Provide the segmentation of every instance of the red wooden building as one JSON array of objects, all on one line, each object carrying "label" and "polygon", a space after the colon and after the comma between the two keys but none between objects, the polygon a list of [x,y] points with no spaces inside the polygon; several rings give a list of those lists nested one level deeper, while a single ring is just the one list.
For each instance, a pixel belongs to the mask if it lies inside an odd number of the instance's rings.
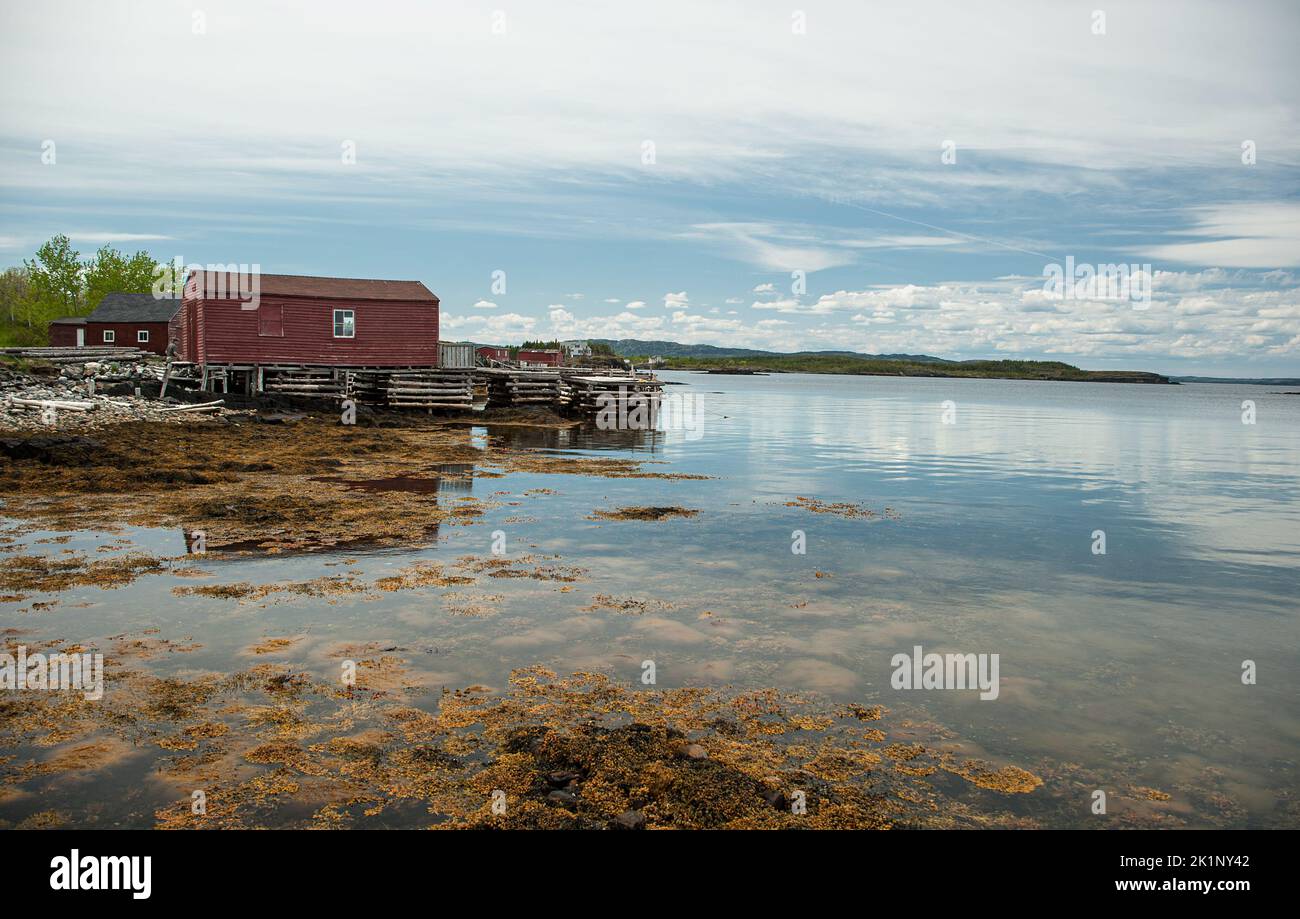
[{"label": "red wooden building", "polygon": [[558,350],[528,350],[520,349],[516,355],[516,359],[523,365],[561,366],[562,362],[562,352]]},{"label": "red wooden building", "polygon": [[177,311],[177,302],[172,299],[157,299],[150,293],[127,293],[115,292],[105,295],[90,316],[54,320],[49,327],[50,346],[67,347],[129,347],[160,354],[165,353],[169,338],[169,323]]},{"label": "red wooden building", "polygon": [[48,328],[48,339],[51,347],[84,347],[86,343],[86,317],[67,317],[51,321]]},{"label": "red wooden building", "polygon": [[510,359],[509,349],[504,347],[481,346],[476,349],[476,355],[485,359],[505,362]]},{"label": "red wooden building", "polygon": [[276,366],[313,366],[369,368],[438,366],[439,299],[420,282],[260,274],[251,278],[231,272],[194,271],[187,280],[176,325],[180,360],[206,365]]}]

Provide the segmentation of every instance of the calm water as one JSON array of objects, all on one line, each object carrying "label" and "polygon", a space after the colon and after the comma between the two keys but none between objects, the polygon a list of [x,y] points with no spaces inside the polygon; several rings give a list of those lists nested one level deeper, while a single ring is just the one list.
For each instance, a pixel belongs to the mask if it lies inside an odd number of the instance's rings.
[{"label": "calm water", "polygon": [[[365,604],[300,598],[257,604],[170,595],[179,578],[146,577],[119,591],[76,590],[40,619],[0,604],[0,624],[79,639],[155,627],[167,638],[193,637],[203,649],[154,665],[185,673],[247,666],[242,650],[263,636],[306,634],[291,659],[326,679],[337,669],[327,650],[338,642],[382,642],[420,650],[410,664],[430,686],[503,685],[510,669],[539,662],[561,672],[588,668],[636,682],[644,659],[655,660],[660,687],[703,683],[813,691],[835,701],[883,702],[895,723],[913,721],[966,752],[1027,767],[1048,779],[1047,791],[1007,805],[1056,825],[1086,822],[1091,790],[1150,786],[1175,796],[1167,808],[1194,825],[1300,825],[1296,804],[1300,727],[1295,678],[1300,662],[1300,399],[1266,386],[1155,386],[814,376],[732,377],[666,373],[669,393],[697,393],[705,408],[701,430],[641,436],[532,429],[492,429],[485,435],[513,445],[663,461],[660,470],[716,476],[701,482],[520,474],[472,481],[473,496],[501,501],[477,526],[443,527],[436,544],[419,550],[203,561],[218,582],[302,579],[338,573],[340,558],[353,558],[366,579],[383,576],[415,560],[489,554],[493,530],[505,531],[508,554],[553,554],[592,573],[566,593],[556,583],[486,579],[471,587],[391,594]],[[1001,696],[981,702],[975,692],[893,690],[891,656],[919,644],[927,651],[999,654]],[[594,509],[649,503],[700,509],[699,517],[653,523],[589,520]],[[896,511],[897,518],[849,519],[785,505],[797,496]],[[163,555],[185,551],[179,533],[134,532],[135,543]],[[646,612],[583,611],[597,594],[646,602]],[[467,600],[483,604],[490,615],[454,615],[448,607]],[[95,546],[113,538],[81,533],[66,547]],[[1257,664],[1258,685],[1242,685],[1244,660]],[[1242,400],[1255,401],[1257,423],[1242,424]],[[806,555],[791,552],[796,529],[806,534]],[[1106,554],[1093,554],[1095,530],[1105,531]],[[955,423],[943,423],[946,400],[955,402]]]}]

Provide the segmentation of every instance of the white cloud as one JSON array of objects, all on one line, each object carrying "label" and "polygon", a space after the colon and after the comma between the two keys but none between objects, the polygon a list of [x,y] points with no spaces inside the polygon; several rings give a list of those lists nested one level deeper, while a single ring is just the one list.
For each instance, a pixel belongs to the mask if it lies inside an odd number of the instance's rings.
[{"label": "white cloud", "polygon": [[483,299],[480,299],[473,304],[473,308],[478,309],[497,309],[498,305],[494,302]]},{"label": "white cloud", "polygon": [[1240,268],[1300,268],[1300,204],[1284,202],[1223,205],[1192,209],[1190,213],[1196,223],[1181,235],[1191,237],[1189,241],[1155,244],[1134,250],[1143,256],[1155,260],[1197,265],[1213,265]]},{"label": "white cloud", "polygon": [[[305,11],[297,6],[235,0],[208,11],[206,35],[188,35],[163,2],[135,4],[128,29],[116,4],[55,5],[8,9],[0,47],[7,78],[0,83],[0,110],[6,127],[46,125],[44,136],[75,138],[88,126],[117,134],[123,150],[137,149],[140,133],[169,126],[182,138],[262,139],[270,156],[285,138],[317,140],[337,158],[342,137],[358,139],[358,169],[397,149],[450,163],[636,166],[646,124],[656,125],[659,169],[722,175],[818,147],[858,150],[883,143],[938,161],[940,137],[956,138],[960,165],[966,146],[1013,148],[1097,168],[1117,161],[1149,163],[1152,150],[1177,151],[1179,161],[1222,159],[1225,138],[1242,138],[1242,125],[1268,125],[1271,143],[1260,152],[1296,150],[1298,123],[1287,115],[1296,96],[1293,21],[1272,4],[1183,3],[1177,14],[1197,29],[1171,29],[1163,5],[1137,4],[1099,40],[1072,5],[1003,1],[959,6],[935,0],[889,4],[827,3],[810,13],[808,35],[791,39],[787,15],[670,0],[651,6],[623,5],[594,16],[586,3],[511,11],[507,34],[493,35],[479,7],[414,2],[364,5],[322,0]],[[128,75],[140,86],[168,86],[169,97],[194,103],[161,106],[147,93],[86,93],[86,86],[121,84]],[[661,49],[654,81],[633,65],[648,47]],[[237,46],[242,65],[215,84],[210,76]],[[1252,86],[1226,106],[1220,87]],[[483,118],[509,99],[511,118]],[[383,73],[385,92],[358,75]],[[917,38],[924,37],[926,67],[917,66]],[[239,119],[211,119],[213,111],[239,111]],[[744,74],[746,78],[718,81],[718,73]],[[113,36],[113,54],[103,54],[105,36]],[[46,66],[57,48],[61,66]]]},{"label": "white cloud", "polygon": [[852,263],[857,257],[852,251],[824,241],[814,234],[805,230],[780,227],[764,223],[708,223],[695,225],[685,238],[696,238],[715,245],[728,256],[766,270],[789,272],[797,270],[812,272]]},{"label": "white cloud", "polygon": [[73,230],[66,234],[73,242],[83,242],[95,244],[105,244],[129,242],[156,241],[169,240],[173,238],[167,235],[105,231],[79,231]]},{"label": "white cloud", "polygon": [[665,308],[674,309],[683,308],[689,306],[689,299],[685,290],[677,293],[668,292],[663,297],[663,304]]},{"label": "white cloud", "polygon": [[440,327],[447,330],[464,330],[472,333],[481,340],[512,343],[521,342],[533,332],[537,325],[536,318],[514,313],[491,315],[463,315],[443,314],[440,320]]}]

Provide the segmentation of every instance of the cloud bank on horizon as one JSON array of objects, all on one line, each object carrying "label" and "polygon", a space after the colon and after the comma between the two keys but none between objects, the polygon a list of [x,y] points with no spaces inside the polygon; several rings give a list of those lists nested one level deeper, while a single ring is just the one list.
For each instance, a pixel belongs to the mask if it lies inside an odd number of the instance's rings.
[{"label": "cloud bank on horizon", "polygon": [[[536,337],[660,338],[771,349],[933,353],[949,357],[1020,357],[1186,373],[1300,375],[1300,65],[1300,7],[1291,2],[1156,3],[1092,4],[993,3],[603,4],[573,0],[487,4],[203,3],[57,1],[4,9],[0,94],[0,258],[13,265],[56,231],[88,249],[106,242],[188,262],[259,263],[266,272],[420,278],[442,298],[447,335],[501,343]],[[1151,266],[1148,299],[1049,295],[1044,268],[1070,264]]]}]

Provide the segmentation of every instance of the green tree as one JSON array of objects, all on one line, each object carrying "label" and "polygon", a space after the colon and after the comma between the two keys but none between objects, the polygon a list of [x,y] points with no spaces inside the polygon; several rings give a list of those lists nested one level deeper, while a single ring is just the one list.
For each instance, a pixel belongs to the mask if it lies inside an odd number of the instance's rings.
[{"label": "green tree", "polygon": [[24,319],[29,327],[46,322],[60,314],[66,316],[77,315],[80,307],[83,287],[82,266],[78,252],[72,248],[68,236],[59,234],[37,248],[35,260],[23,260],[29,278],[27,295],[24,301]]},{"label": "green tree", "polygon": [[25,268],[9,267],[0,276],[0,313],[10,325],[18,323],[22,303],[28,297],[29,281],[28,274]]},{"label": "green tree", "polygon": [[151,292],[158,263],[146,251],[139,251],[129,257],[105,244],[98,251],[93,258],[84,262],[85,308],[87,312],[93,311],[108,292],[145,293]]}]

